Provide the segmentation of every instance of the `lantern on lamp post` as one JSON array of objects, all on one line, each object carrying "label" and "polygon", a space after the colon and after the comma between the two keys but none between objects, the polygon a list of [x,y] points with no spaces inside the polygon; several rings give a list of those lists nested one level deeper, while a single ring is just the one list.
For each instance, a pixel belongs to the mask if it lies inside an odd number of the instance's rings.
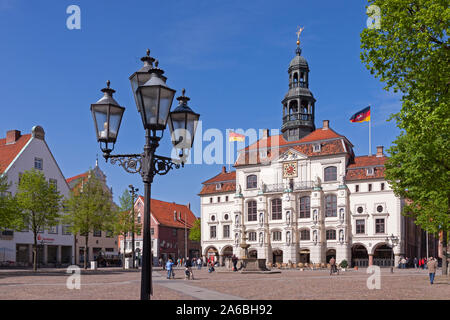
[{"label": "lantern on lamp post", "polygon": [[176,91],[166,85],[167,77],[163,76],[164,71],[158,67],[158,61],[149,56],[151,51],[147,50],[147,56],[140,59],[144,64],[142,68],[135,72],[129,77],[138,112],[140,113],[145,133],[144,153],[137,154],[111,155],[117,138],[122,118],[125,108],[120,106],[112,97],[114,90],[109,87],[109,80],[106,88],[102,89],[104,96],[91,107],[97,138],[106,161],[110,160],[112,164],[120,164],[128,173],[140,173],[144,184],[144,222],[142,256],[141,289],[141,300],[149,300],[152,293],[152,262],[150,225],[151,185],[155,176],[167,174],[170,170],[184,165],[185,157],[181,157],[181,161],[157,155],[155,153],[170,117],[170,129],[173,143],[175,148],[183,150],[182,155],[188,153],[192,146],[199,116],[188,107],[186,103],[189,99],[183,95],[177,98],[181,103],[171,114],[170,110]]}]

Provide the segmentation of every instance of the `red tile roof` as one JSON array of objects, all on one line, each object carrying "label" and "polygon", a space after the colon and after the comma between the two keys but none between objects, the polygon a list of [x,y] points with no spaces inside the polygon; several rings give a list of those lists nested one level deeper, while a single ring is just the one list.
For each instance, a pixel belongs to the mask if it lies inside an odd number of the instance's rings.
[{"label": "red tile roof", "polygon": [[218,182],[231,181],[235,181],[236,177],[236,171],[228,172],[222,172],[210,179],[203,182],[203,184],[215,183]]},{"label": "red tile roof", "polygon": [[223,182],[221,188],[219,189],[216,188],[216,184],[205,184],[199,194],[200,195],[215,194],[220,193],[235,192],[236,190],[236,182],[234,181],[232,182]]},{"label": "red tile roof", "polygon": [[18,140],[14,143],[6,144],[6,138],[0,139],[0,174],[4,172],[15,158],[21,151],[31,138],[31,134],[26,134],[21,136],[20,136]]},{"label": "red tile roof", "polygon": [[[353,163],[348,165],[345,180],[348,181],[362,180],[373,179],[384,179],[385,166],[384,165],[387,158],[386,156],[379,157],[375,156],[361,156],[359,157],[355,157]],[[367,175],[367,168],[371,168],[370,167],[374,168],[374,175]]]},{"label": "red tile roof", "polygon": [[290,149],[294,149],[308,157],[316,156],[331,155],[349,152],[347,143],[346,145],[347,149],[344,149],[343,140],[339,139],[335,140],[321,142],[321,148],[320,152],[313,152],[313,144],[309,143],[296,145],[285,145],[278,149],[278,153],[273,151],[271,153],[269,149],[268,157],[261,159],[260,154],[255,151],[251,151],[247,152],[242,151],[239,156],[234,166],[236,167],[238,166],[260,164],[265,162],[269,162],[277,158]]},{"label": "red tile roof", "polygon": [[[155,199],[151,199],[151,213],[153,216],[161,225],[173,227],[184,228],[185,226],[185,215],[186,217],[186,224],[189,229],[194,225],[194,221],[197,219],[191,210],[185,205],[167,202]],[[178,212],[176,215],[177,219],[175,222],[174,218],[174,211]],[[144,201],[144,197],[140,196],[141,201]],[[181,212],[181,221],[179,218],[179,212]]]},{"label": "red tile roof", "polygon": [[68,178],[65,180],[69,183],[82,177],[87,177],[88,173],[89,172],[85,172],[85,173],[80,174],[73,177]]},{"label": "red tile roof", "polygon": [[261,139],[249,146],[243,150],[250,150],[259,148],[263,148],[267,147],[268,148],[275,146],[279,146],[280,147],[288,145],[292,145],[317,141],[324,140],[340,138],[346,138],[346,137],[337,133],[330,128],[326,129],[320,128],[315,130],[306,136],[299,140],[293,141],[288,141],[284,139],[283,135],[278,135],[265,138]]}]

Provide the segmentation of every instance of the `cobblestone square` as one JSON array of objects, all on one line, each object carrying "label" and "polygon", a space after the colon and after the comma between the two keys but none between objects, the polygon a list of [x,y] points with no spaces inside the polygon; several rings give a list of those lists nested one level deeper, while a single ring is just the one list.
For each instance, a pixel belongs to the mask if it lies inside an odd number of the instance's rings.
[{"label": "cobblestone square", "polygon": [[[244,274],[217,269],[212,273],[208,273],[206,268],[194,271],[195,280],[185,280],[183,269],[175,269],[175,279],[167,280],[165,271],[158,268],[153,272],[153,300],[248,300],[316,300],[320,299],[343,300],[433,300],[450,299],[450,284],[447,278],[442,276],[439,269],[434,285],[430,285],[427,270],[395,270],[392,275],[388,269],[381,269],[381,288],[370,290],[367,286],[367,280],[371,275],[366,273],[366,269],[352,270],[331,276],[327,270],[302,271],[298,270],[284,270],[277,274]],[[0,270],[0,300],[15,300],[19,299],[36,300],[138,300],[140,293],[140,272],[136,270],[123,270],[119,268],[105,268],[94,271],[88,270],[81,272],[81,289],[68,289],[66,283],[69,276],[64,269],[42,269],[36,274],[29,270]]]}]

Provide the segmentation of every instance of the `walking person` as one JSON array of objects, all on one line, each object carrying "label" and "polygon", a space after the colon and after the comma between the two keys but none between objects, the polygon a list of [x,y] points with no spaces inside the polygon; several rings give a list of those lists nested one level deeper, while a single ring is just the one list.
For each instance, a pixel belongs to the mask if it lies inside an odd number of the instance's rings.
[{"label": "walking person", "polygon": [[418,261],[417,257],[414,257],[414,261],[413,259],[414,263],[414,266],[417,271],[418,265]]},{"label": "walking person", "polygon": [[203,263],[201,258],[199,257],[198,256],[197,262],[197,266],[198,270],[201,270],[202,264]]},{"label": "walking person", "polygon": [[237,265],[238,259],[235,254],[234,256],[233,254],[232,259],[233,267],[233,271],[236,272],[237,270]]},{"label": "walking person", "polygon": [[427,266],[429,274],[430,282],[431,286],[433,284],[437,267],[437,261],[432,257],[431,257],[428,259]]},{"label": "walking person", "polygon": [[167,263],[166,264],[167,275],[167,279],[170,279],[172,276],[174,279],[173,268],[174,262],[173,264],[172,259],[169,259]]},{"label": "walking person", "polygon": [[329,262],[330,264],[330,275],[331,275],[335,272],[337,272],[336,267],[336,261],[334,257],[332,257]]},{"label": "walking person", "polygon": [[406,259],[403,257],[402,256],[401,263],[401,269],[405,269],[406,265]]},{"label": "walking person", "polygon": [[185,266],[187,271],[189,271],[190,277],[190,279],[194,280],[194,276],[192,270],[192,263],[190,258],[188,256],[186,259]]}]

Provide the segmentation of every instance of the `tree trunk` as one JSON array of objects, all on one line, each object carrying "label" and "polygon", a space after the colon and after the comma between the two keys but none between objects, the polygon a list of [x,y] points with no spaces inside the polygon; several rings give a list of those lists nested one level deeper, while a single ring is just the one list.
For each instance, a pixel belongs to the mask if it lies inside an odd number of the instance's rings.
[{"label": "tree trunk", "polygon": [[126,244],[126,234],[128,233],[124,232],[124,243],[123,248],[122,263],[122,268],[125,269],[125,260]]},{"label": "tree trunk", "polygon": [[442,262],[442,274],[444,275],[448,275],[447,264],[447,235],[448,235],[446,230],[443,231],[442,249],[443,253]]},{"label": "tree trunk", "polygon": [[88,252],[88,243],[89,233],[87,233],[86,237],[85,235],[85,240],[84,257],[84,269],[87,269],[87,264],[88,254],[87,250]]},{"label": "tree trunk", "polygon": [[35,230],[34,232],[34,239],[33,256],[33,270],[36,271],[37,271],[37,235]]}]

